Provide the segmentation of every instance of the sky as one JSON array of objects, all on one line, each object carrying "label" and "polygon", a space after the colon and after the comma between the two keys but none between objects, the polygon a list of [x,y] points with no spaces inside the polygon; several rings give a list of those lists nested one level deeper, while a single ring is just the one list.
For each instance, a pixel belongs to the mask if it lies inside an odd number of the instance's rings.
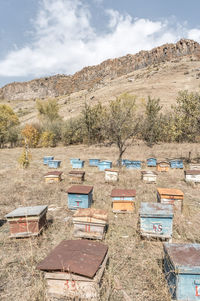
[{"label": "sky", "polygon": [[86,66],[98,64],[107,59],[118,57],[128,54],[134,54],[141,50],[148,50],[163,44],[176,42],[182,38],[192,39],[200,43],[200,0],[83,0],[0,0],[0,87],[14,81],[26,81],[36,78],[58,74],[72,74]]}]

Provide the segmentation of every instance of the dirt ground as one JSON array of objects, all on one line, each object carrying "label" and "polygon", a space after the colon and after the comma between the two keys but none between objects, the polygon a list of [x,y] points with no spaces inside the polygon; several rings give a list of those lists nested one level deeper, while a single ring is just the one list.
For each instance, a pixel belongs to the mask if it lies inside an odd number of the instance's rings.
[{"label": "dirt ground", "polygon": [[[70,187],[68,173],[71,169],[70,162],[71,157],[85,159],[86,180],[84,184],[94,186],[94,200],[93,207],[107,209],[109,213],[109,227],[104,241],[109,247],[109,262],[104,275],[101,290],[101,300],[152,301],[170,301],[170,297],[162,269],[163,250],[161,241],[155,241],[141,240],[137,230],[139,202],[156,202],[156,187],[180,188],[184,193],[184,205],[182,215],[176,215],[174,219],[173,232],[173,242],[200,243],[199,229],[200,225],[200,205],[199,186],[185,183],[183,170],[171,170],[167,173],[159,173],[156,185],[142,183],[140,171],[122,169],[118,184],[109,184],[104,182],[104,172],[100,172],[96,167],[89,167],[88,158],[110,159],[116,165],[117,155],[117,149],[113,147],[90,146],[82,146],[60,147],[45,149],[31,149],[32,159],[29,169],[24,170],[19,167],[17,161],[22,149],[6,149],[0,150],[0,218],[1,222],[0,229],[0,297],[1,301],[27,300],[38,301],[46,300],[45,293],[45,283],[42,272],[36,270],[36,266],[62,239],[73,239],[71,217],[73,213],[68,210],[66,190]],[[19,206],[32,206],[35,205],[48,205],[48,227],[38,238],[14,239],[9,239],[9,225],[5,221],[5,215]],[[187,159],[190,150],[193,159],[200,158],[200,144],[162,144],[149,148],[144,144],[138,144],[129,148],[124,158],[144,161],[152,155],[160,159],[179,157]],[[132,214],[113,214],[111,210],[111,203],[110,194],[113,187],[136,189],[137,211]],[[57,159],[63,160],[60,168],[63,172],[63,182],[56,184],[45,184],[43,175],[48,171],[48,167],[43,165],[43,159],[44,155],[53,155]],[[143,169],[147,169],[146,164],[143,164]]]}]

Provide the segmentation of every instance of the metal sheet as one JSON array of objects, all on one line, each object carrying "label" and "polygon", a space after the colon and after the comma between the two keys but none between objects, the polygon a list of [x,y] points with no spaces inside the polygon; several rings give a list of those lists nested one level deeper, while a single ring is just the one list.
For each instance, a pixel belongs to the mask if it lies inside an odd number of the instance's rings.
[{"label": "metal sheet", "polygon": [[140,216],[150,217],[153,216],[168,217],[172,217],[173,215],[173,206],[169,204],[155,203],[147,203],[143,202],[141,203],[140,212]]},{"label": "metal sheet", "polygon": [[113,189],[111,193],[111,197],[117,197],[132,196],[136,196],[136,190],[132,189]]},{"label": "metal sheet", "polygon": [[48,271],[63,271],[76,274],[85,276],[91,278],[93,278],[98,270],[104,259],[106,255],[108,250],[107,246],[101,243],[88,241],[89,240],[63,240],[45,259],[38,264],[37,268],[41,270]]},{"label": "metal sheet", "polygon": [[200,170],[188,170],[184,171],[185,174],[188,175],[200,175]]},{"label": "metal sheet", "polygon": [[77,175],[78,174],[83,175],[86,173],[83,171],[71,171],[70,170],[69,175]]},{"label": "metal sheet", "polygon": [[170,195],[175,196],[175,195],[178,196],[184,196],[184,194],[181,190],[177,189],[165,188],[157,188],[158,193],[161,195],[168,195],[172,196]]},{"label": "metal sheet", "polygon": [[170,258],[172,262],[175,266],[177,266],[181,267],[181,266],[190,268],[195,266],[200,268],[200,244],[183,244],[175,243],[169,244],[165,243],[164,246],[164,250],[166,251]]},{"label": "metal sheet", "polygon": [[93,190],[93,186],[76,185],[75,185],[73,186],[71,186],[68,190],[67,192],[70,193],[84,194],[88,194]]},{"label": "metal sheet", "polygon": [[33,216],[37,216],[41,214],[48,209],[48,206],[46,205],[42,205],[44,206],[36,206],[24,207],[20,207],[16,209],[9,213],[10,214],[5,215],[6,218],[17,217]]},{"label": "metal sheet", "polygon": [[141,171],[141,174],[144,175],[159,175],[155,172],[153,171]]},{"label": "metal sheet", "polygon": [[45,176],[52,176],[50,175],[54,176],[58,176],[62,175],[63,172],[57,171],[51,171],[47,173],[46,172]]}]

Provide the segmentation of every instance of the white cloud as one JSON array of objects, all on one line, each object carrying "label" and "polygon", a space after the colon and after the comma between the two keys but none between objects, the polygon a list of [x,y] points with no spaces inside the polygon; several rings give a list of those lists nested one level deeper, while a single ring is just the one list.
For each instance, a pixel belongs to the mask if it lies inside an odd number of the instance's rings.
[{"label": "white cloud", "polygon": [[200,30],[196,29],[190,30],[183,28],[178,24],[172,28],[167,21],[157,22],[146,19],[133,19],[129,14],[123,15],[111,9],[104,12],[109,16],[109,20],[105,27],[105,33],[99,34],[91,24],[91,14],[89,8],[85,5],[83,0],[41,0],[40,8],[36,19],[34,22],[34,29],[32,42],[20,49],[16,49],[9,53],[4,59],[0,61],[0,76],[41,76],[59,73],[71,74],[88,65],[97,64],[106,59],[125,55],[128,53],[135,53],[141,50],[147,50],[167,42],[174,42],[181,38],[183,33],[189,37],[200,41]]}]

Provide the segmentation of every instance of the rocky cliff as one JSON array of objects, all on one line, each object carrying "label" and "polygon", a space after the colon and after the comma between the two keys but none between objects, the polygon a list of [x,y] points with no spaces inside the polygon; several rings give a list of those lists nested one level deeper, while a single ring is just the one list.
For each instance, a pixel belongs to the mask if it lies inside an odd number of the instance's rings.
[{"label": "rocky cliff", "polygon": [[184,56],[193,55],[200,59],[200,44],[191,40],[182,39],[175,44],[168,44],[155,48],[150,51],[141,51],[134,55],[129,54],[119,58],[107,60],[98,65],[84,68],[80,71],[71,76],[59,75],[43,78],[21,83],[19,82],[15,82],[7,85],[0,89],[0,98],[10,100],[22,100],[40,98],[52,97],[64,95],[79,91],[83,89],[89,89],[97,87],[102,84],[106,79],[116,78],[142,68],[144,68],[154,64],[158,64],[162,62],[173,60]]}]

